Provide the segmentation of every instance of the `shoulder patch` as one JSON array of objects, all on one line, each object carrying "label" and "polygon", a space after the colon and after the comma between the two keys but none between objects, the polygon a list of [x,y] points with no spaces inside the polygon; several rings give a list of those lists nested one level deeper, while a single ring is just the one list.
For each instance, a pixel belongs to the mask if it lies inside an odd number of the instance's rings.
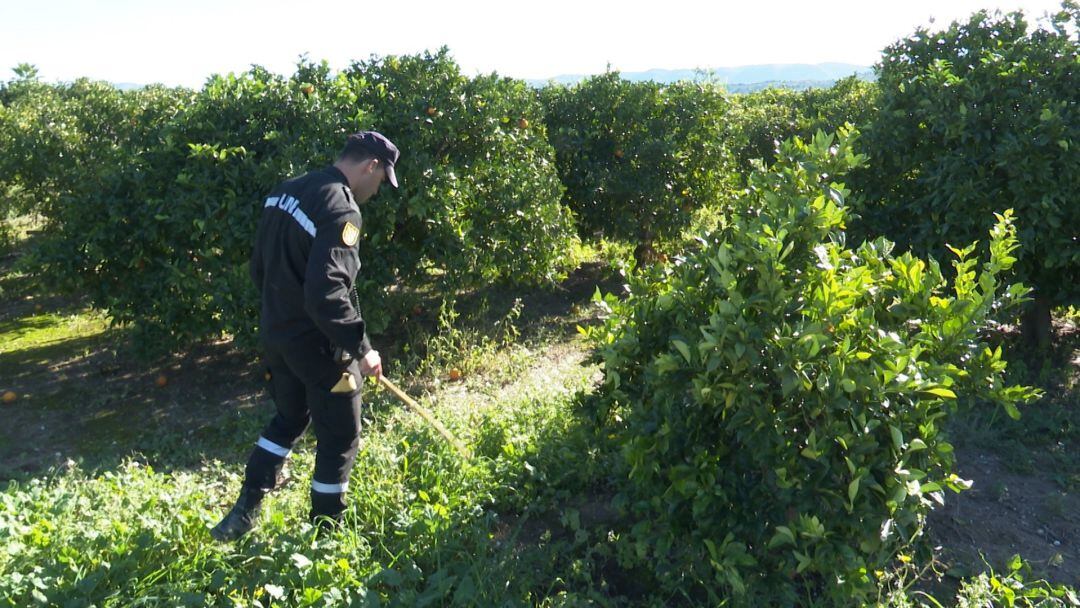
[{"label": "shoulder patch", "polygon": [[350,247],[355,246],[358,241],[360,234],[359,228],[351,222],[346,222],[343,228],[342,237],[344,244]]}]

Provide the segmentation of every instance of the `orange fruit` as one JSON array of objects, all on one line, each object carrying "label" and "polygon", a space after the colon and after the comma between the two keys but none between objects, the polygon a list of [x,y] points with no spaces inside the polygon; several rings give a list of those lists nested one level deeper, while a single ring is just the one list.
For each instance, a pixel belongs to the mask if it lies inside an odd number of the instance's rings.
[{"label": "orange fruit", "polygon": [[426,109],[426,114],[429,116],[433,116],[437,113],[437,109],[433,106],[428,106]]},{"label": "orange fruit", "polygon": [[19,397],[14,391],[10,391],[10,390],[3,393],[2,399],[4,403],[9,404],[14,402]]},{"label": "orange fruit", "polygon": [[462,377],[462,373],[459,369],[455,368],[449,371],[449,379],[452,381],[459,381]]},{"label": "orange fruit", "polygon": [[520,118],[517,124],[518,128],[523,129],[524,129],[528,128],[529,124],[528,120],[525,118]]},{"label": "orange fruit", "polygon": [[155,385],[160,388],[166,386],[168,382],[168,378],[164,374],[160,374],[155,380]]},{"label": "orange fruit", "polygon": [[314,88],[313,85],[308,84],[301,87],[301,91],[306,95],[310,95],[314,92]]},{"label": "orange fruit", "polygon": [[624,154],[623,150],[621,149],[616,149],[614,152],[614,156],[617,158],[623,158]]}]

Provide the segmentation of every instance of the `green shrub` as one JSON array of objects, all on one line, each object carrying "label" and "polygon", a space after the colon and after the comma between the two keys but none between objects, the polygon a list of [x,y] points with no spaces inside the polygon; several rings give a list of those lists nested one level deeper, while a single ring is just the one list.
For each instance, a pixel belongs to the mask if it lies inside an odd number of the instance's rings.
[{"label": "green shrub", "polygon": [[701,239],[699,248],[632,284],[631,295],[622,303],[610,295],[602,302],[612,311],[604,326],[591,332],[606,371],[599,414],[620,438],[627,482],[620,501],[635,519],[624,558],[653,566],[658,580],[675,590],[714,604],[727,595],[744,605],[788,605],[805,597],[844,606],[866,599],[875,586],[875,572],[921,534],[927,510],[964,485],[952,471],[952,448],[941,435],[941,423],[957,400],[1001,402],[1010,414],[1035,391],[1004,385],[1001,351],[990,347],[982,331],[990,310],[1016,302],[1026,289],[1001,285],[998,276],[1012,265],[1016,241],[1011,214],[1003,214],[992,232],[990,261],[978,264],[970,247],[955,250],[958,279],[949,284],[937,262],[892,253],[892,244],[880,239],[849,248],[843,234],[848,193],[835,179],[865,160],[852,151],[853,138],[843,131],[837,141],[820,133],[809,145],[798,139],[783,144],[772,169],[751,175],[749,191],[725,225]]},{"label": "green shrub", "polygon": [[574,87],[551,86],[541,92],[549,138],[555,148],[559,174],[566,188],[565,201],[578,218],[580,231],[585,235],[598,234],[651,246],[653,240],[672,238],[690,222],[694,210],[730,191],[736,180],[733,163],[725,142],[727,100],[721,88],[689,82],[668,85],[623,80],[615,71],[587,79]]},{"label": "green shrub", "polygon": [[1018,278],[1034,288],[1028,334],[1046,345],[1050,333],[1049,314],[1051,306],[1080,303],[1080,248],[1076,238],[1080,215],[1077,192],[1080,175],[1080,80],[1077,35],[1080,7],[1068,1],[1045,29],[1030,28],[1021,13],[989,15],[985,10],[940,32],[922,29],[886,48],[879,67],[880,110],[865,130],[865,148],[871,156],[871,165],[853,176],[853,183],[866,200],[860,232],[886,235],[902,247],[941,256],[947,243],[968,242],[981,237],[991,225],[993,214],[1010,207],[1017,212],[1020,247],[1016,269]]}]

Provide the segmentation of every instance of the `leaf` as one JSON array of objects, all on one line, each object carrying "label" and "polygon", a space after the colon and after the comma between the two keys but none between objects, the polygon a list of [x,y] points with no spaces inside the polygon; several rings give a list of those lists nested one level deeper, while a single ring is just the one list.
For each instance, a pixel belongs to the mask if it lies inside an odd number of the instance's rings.
[{"label": "leaf", "polygon": [[1007,414],[1014,420],[1018,420],[1021,416],[1020,412],[1014,404],[1006,401],[1003,405],[1005,409]]},{"label": "leaf", "polygon": [[918,392],[921,394],[927,394],[943,398],[955,399],[957,396],[952,390],[942,387],[932,387],[934,388],[923,389]]},{"label": "leaf", "polygon": [[844,391],[850,393],[854,392],[857,387],[855,381],[849,378],[844,378],[841,382],[841,386]]},{"label": "leaf", "polygon": [[476,596],[476,585],[471,576],[465,576],[460,582],[453,596],[453,604],[458,605],[467,605],[474,602],[473,601]]},{"label": "leaf", "polygon": [[798,551],[793,551],[793,555],[794,555],[798,563],[796,570],[799,573],[803,572],[805,569],[811,565],[812,561],[808,556]]},{"label": "leaf", "polygon": [[895,446],[898,450],[902,448],[904,443],[903,440],[903,435],[900,429],[893,425],[889,425],[889,428],[892,440]]},{"label": "leaf", "polygon": [[688,363],[691,362],[691,354],[689,348],[685,342],[681,340],[676,339],[671,341],[675,347],[681,353]]},{"label": "leaf", "polygon": [[769,542],[767,548],[771,549],[786,544],[795,545],[795,536],[789,527],[785,526],[776,526],[776,532]]},{"label": "leaf", "polygon": [[395,570],[388,568],[386,568],[374,575],[368,582],[369,586],[373,586],[377,584],[384,584],[391,587],[398,587],[402,582],[403,578],[401,574]]},{"label": "leaf", "polygon": [[848,484],[848,491],[849,501],[853,503],[858,493],[861,477],[857,477]]},{"label": "leaf", "polygon": [[284,597],[285,591],[283,587],[269,583],[264,585],[264,589],[269,596],[276,600],[280,600]]},{"label": "leaf", "polygon": [[302,570],[306,569],[312,565],[312,561],[306,556],[299,553],[295,553],[290,556],[290,560],[291,559],[298,569]]},{"label": "leaf", "polygon": [[1008,567],[1011,572],[1015,572],[1019,571],[1023,567],[1023,563],[1022,559],[1019,554],[1014,554],[1008,563]]},{"label": "leaf", "polygon": [[710,539],[706,538],[703,541],[711,557],[714,561],[718,561],[720,558],[716,547],[714,542]]},{"label": "leaf", "polygon": [[891,532],[894,522],[891,518],[884,521],[880,529],[879,538],[883,541],[887,540]]}]

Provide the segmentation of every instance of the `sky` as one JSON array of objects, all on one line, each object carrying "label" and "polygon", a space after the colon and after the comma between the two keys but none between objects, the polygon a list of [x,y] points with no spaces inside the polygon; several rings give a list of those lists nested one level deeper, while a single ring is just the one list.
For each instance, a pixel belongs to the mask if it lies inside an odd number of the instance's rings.
[{"label": "sky", "polygon": [[245,71],[254,63],[283,74],[292,73],[300,55],[328,61],[335,70],[372,55],[415,53],[445,45],[467,74],[491,72],[526,79],[544,79],[562,74],[594,74],[609,67],[626,72],[654,69],[693,69],[776,63],[838,62],[869,66],[875,63],[884,47],[924,26],[941,28],[980,9],[1009,11],[1021,9],[1032,19],[1060,9],[1060,0],[777,0],[692,2],[687,0],[627,1],[549,0],[545,2],[422,0],[374,2],[327,0],[171,0],[4,0],[0,14],[0,81],[13,77],[12,68],[23,62],[36,65],[44,81],[69,81],[82,76],[119,83],[200,86],[210,74]]}]

